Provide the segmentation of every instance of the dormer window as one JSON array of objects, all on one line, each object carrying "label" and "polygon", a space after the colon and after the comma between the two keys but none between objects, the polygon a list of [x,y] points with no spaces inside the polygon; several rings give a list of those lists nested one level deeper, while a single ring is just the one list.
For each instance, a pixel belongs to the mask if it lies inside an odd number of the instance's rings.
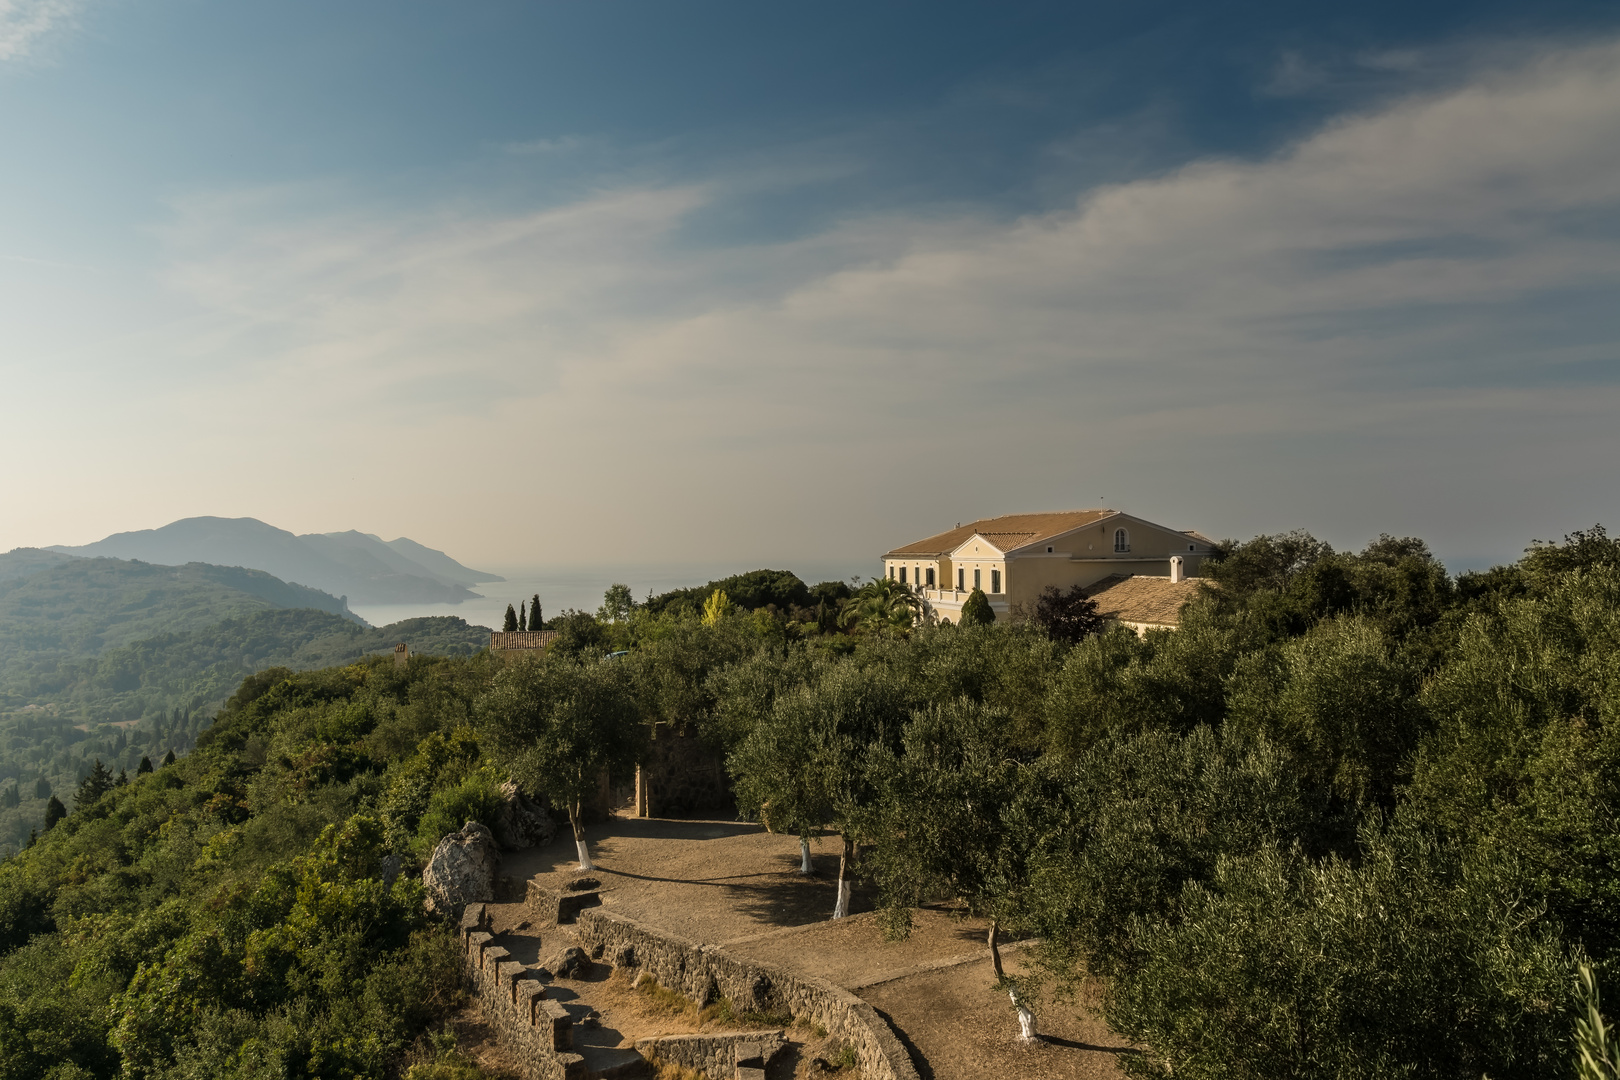
[{"label": "dormer window", "polygon": [[1118,528],[1114,534],[1114,551],[1117,553],[1126,553],[1130,551],[1129,540],[1129,535],[1127,530],[1123,528]]}]

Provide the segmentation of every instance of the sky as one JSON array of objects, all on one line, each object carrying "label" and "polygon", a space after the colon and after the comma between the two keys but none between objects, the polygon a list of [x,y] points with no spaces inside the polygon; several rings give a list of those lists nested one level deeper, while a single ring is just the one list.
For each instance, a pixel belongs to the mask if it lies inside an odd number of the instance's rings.
[{"label": "sky", "polygon": [[985,515],[1105,506],[1223,538],[1302,528],[1351,550],[1381,533],[1424,536],[1454,570],[1512,560],[1528,543],[1620,517],[1620,7],[1612,3],[1118,3],[368,2],[230,4],[193,0],[0,0],[0,547],[77,544],[194,515],[253,516],[287,529],[406,535],[480,567],[870,564],[886,549]]}]

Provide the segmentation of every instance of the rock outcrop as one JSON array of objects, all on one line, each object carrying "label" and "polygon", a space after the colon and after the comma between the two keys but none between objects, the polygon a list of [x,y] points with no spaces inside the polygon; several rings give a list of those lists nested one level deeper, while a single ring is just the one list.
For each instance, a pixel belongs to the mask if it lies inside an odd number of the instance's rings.
[{"label": "rock outcrop", "polygon": [[557,824],[546,810],[525,796],[514,782],[508,781],[501,786],[505,801],[499,810],[494,823],[495,837],[503,849],[516,850],[549,844],[556,834]]},{"label": "rock outcrop", "polygon": [[446,835],[436,846],[421,877],[427,893],[426,907],[433,912],[457,918],[468,903],[488,903],[494,899],[495,870],[499,859],[494,836],[483,825],[469,821],[460,831]]}]

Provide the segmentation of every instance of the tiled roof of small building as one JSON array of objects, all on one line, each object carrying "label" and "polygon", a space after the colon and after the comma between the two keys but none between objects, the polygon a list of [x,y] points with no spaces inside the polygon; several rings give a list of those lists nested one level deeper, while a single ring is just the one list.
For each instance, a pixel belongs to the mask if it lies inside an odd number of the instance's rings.
[{"label": "tiled roof of small building", "polygon": [[983,536],[1004,552],[1076,529],[1113,515],[1117,512],[1108,508],[1062,512],[1004,515],[996,518],[978,520],[914,543],[891,550],[885,557],[910,556],[937,556],[953,551],[975,534]]},{"label": "tiled roof of small building", "polygon": [[1179,625],[1181,608],[1197,595],[1201,584],[1214,584],[1199,578],[1185,578],[1179,582],[1173,582],[1167,577],[1135,575],[1111,575],[1085,590],[1097,602],[1099,614],[1105,618],[1127,623],[1174,627]]},{"label": "tiled roof of small building", "polygon": [[509,632],[491,631],[491,651],[544,650],[558,637],[558,632],[550,630]]}]

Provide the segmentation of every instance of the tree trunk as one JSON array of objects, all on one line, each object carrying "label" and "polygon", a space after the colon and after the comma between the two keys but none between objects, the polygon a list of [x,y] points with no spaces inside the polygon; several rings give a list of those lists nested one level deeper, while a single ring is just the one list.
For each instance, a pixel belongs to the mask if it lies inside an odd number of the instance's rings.
[{"label": "tree trunk", "polygon": [[582,813],[582,800],[576,799],[570,803],[569,818],[575,840],[580,870],[593,870],[581,821]]},{"label": "tree trunk", "polygon": [[999,922],[992,918],[988,931],[987,941],[998,986],[1006,986],[1020,1024],[1020,1041],[1033,1042],[1038,1040],[1036,1029],[1036,1019],[1032,1011],[1019,1000],[1016,986],[1010,983],[1006,978],[999,950]]},{"label": "tree trunk", "polygon": [[843,834],[843,850],[841,854],[837,887],[837,896],[833,918],[841,918],[849,915],[851,884],[850,875],[855,852],[855,846],[850,834]]},{"label": "tree trunk", "polygon": [[1039,1037],[1036,1030],[1036,1023],[1034,1014],[1019,999],[1015,989],[1009,989],[1009,995],[1018,1016],[1020,1027],[1020,1041],[1028,1043],[1038,1041]]},{"label": "tree trunk", "polygon": [[801,852],[801,867],[799,871],[800,875],[809,875],[814,872],[811,860],[810,848],[807,838],[800,836]]}]

